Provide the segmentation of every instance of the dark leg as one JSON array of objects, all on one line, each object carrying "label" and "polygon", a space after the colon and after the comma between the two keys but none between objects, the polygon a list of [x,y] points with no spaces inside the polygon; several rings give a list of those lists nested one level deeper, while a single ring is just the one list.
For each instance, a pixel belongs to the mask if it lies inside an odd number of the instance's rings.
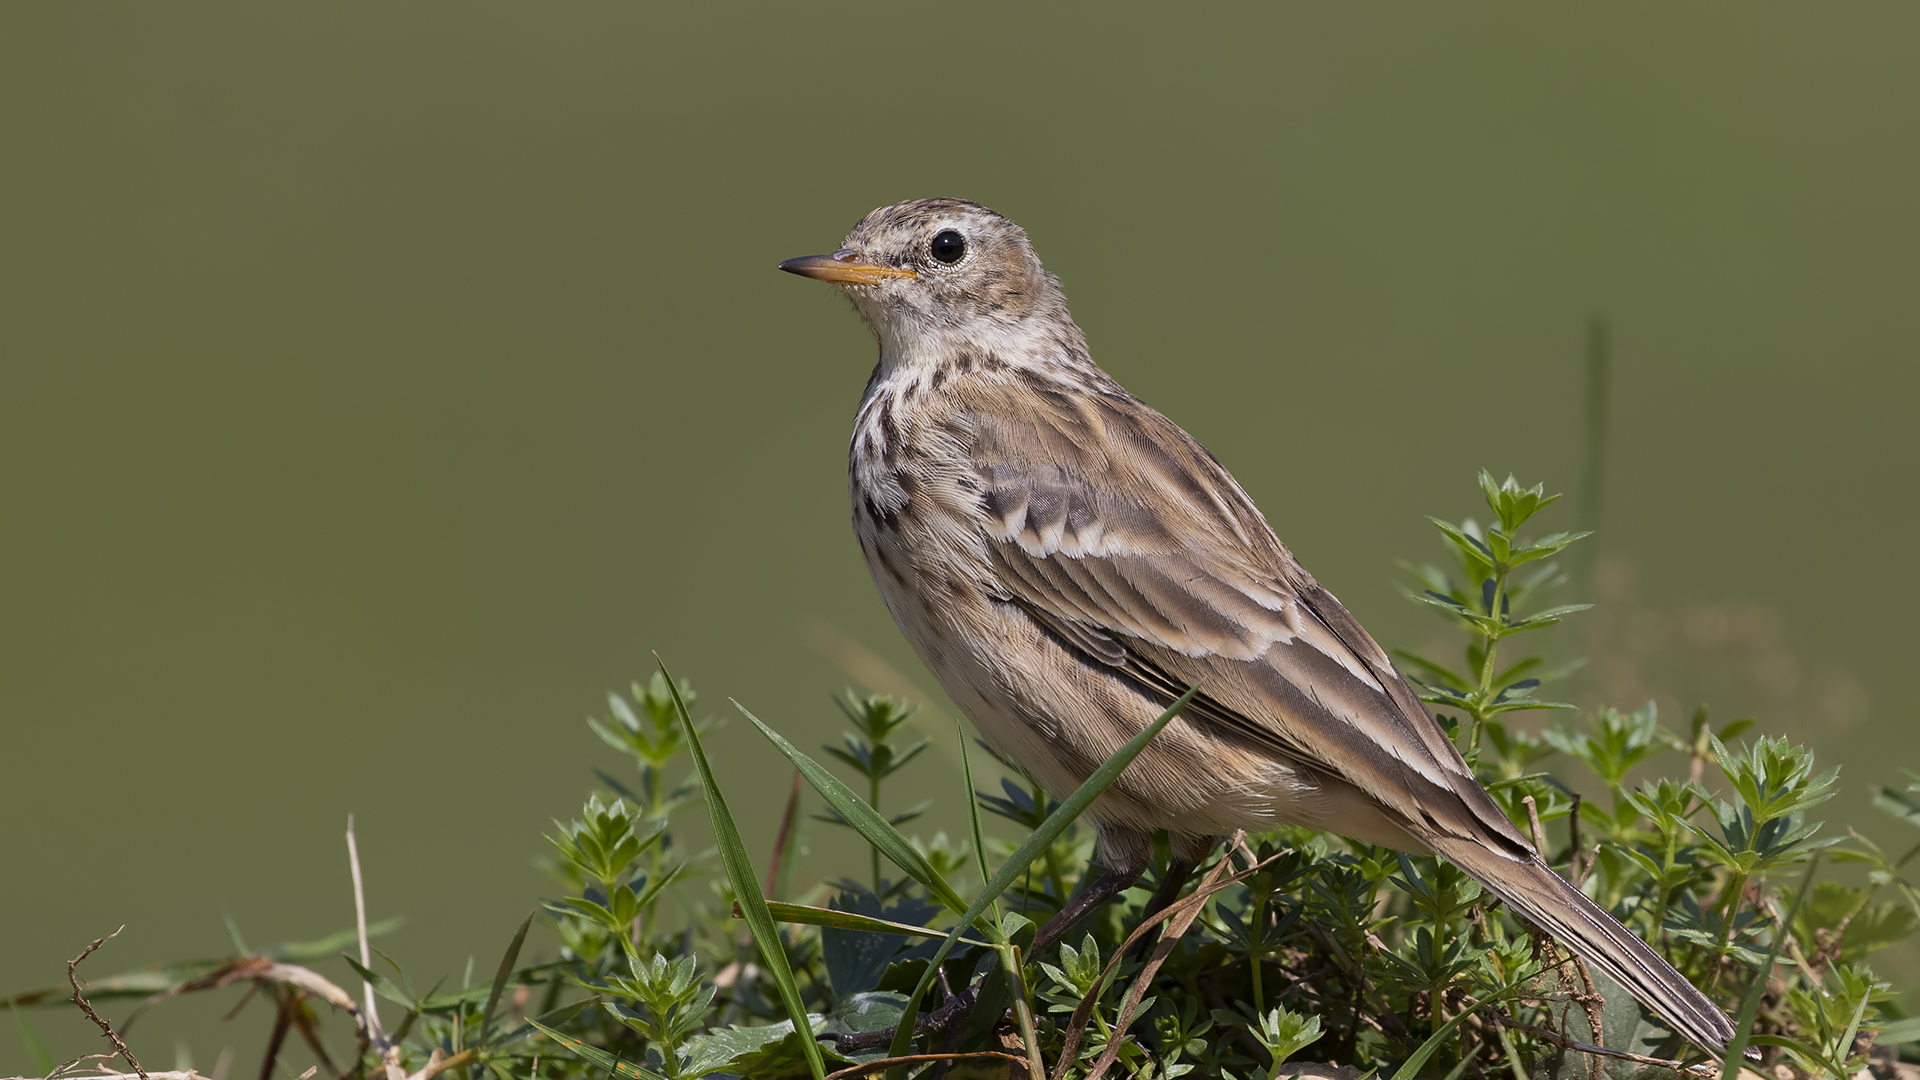
[{"label": "dark leg", "polygon": [[1143,868],[1130,871],[1107,869],[1091,886],[1071,898],[1061,910],[1037,931],[1028,955],[1039,956],[1050,950],[1052,946],[1090,912],[1135,884],[1143,874]]},{"label": "dark leg", "polygon": [[[980,986],[977,982],[960,991],[936,1009],[917,1016],[913,1034],[917,1038],[946,1030],[949,1024],[962,1024],[966,1012],[978,996]],[[816,1037],[833,1039],[837,1050],[843,1053],[862,1051],[889,1046],[896,1035],[897,1028],[876,1032],[850,1033],[821,1033]]]},{"label": "dark leg", "polygon": [[[941,1053],[954,1053],[958,1048],[960,1038],[967,1025],[967,1019],[970,1008],[966,1005],[962,1005],[957,1012],[947,1023],[944,1037],[939,1049]],[[933,1068],[931,1080],[945,1080],[953,1062],[948,1059],[937,1062]],[[954,996],[943,971],[940,977],[941,984],[946,991],[947,998],[951,1000]]]},{"label": "dark leg", "polygon": [[[1197,862],[1175,859],[1170,861],[1165,876],[1142,913],[1141,923],[1146,924],[1176,901],[1197,866]],[[1137,958],[1146,955],[1160,938],[1159,931],[1147,934],[1134,944],[1132,955]]]},{"label": "dark leg", "polygon": [[[1088,888],[1071,898],[1063,909],[1038,930],[1028,955],[1039,956],[1049,950],[1062,936],[1091,911],[1133,885],[1144,872],[1143,868],[1130,871],[1108,869]],[[958,992],[935,1010],[918,1017],[914,1026],[917,1037],[945,1030],[949,1024],[962,1023],[966,1011],[977,997],[979,990],[976,983]],[[833,1036],[837,1049],[844,1053],[886,1046],[892,1042],[895,1032],[890,1030],[884,1032],[850,1033]]]},{"label": "dark leg", "polygon": [[[1175,902],[1196,868],[1210,855],[1217,841],[1212,837],[1175,837],[1166,874],[1143,912],[1141,923],[1147,923]],[[1161,936],[1158,931],[1143,937],[1134,947],[1133,954],[1136,958],[1144,956],[1152,949]]]}]

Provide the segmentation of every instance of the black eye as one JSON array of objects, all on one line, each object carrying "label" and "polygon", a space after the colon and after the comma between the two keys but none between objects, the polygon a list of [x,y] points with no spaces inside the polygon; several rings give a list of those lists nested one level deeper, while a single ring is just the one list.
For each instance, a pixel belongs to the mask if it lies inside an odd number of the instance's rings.
[{"label": "black eye", "polygon": [[933,258],[942,263],[951,265],[959,261],[965,255],[966,245],[964,237],[955,230],[944,230],[934,237],[930,245],[930,252]]}]

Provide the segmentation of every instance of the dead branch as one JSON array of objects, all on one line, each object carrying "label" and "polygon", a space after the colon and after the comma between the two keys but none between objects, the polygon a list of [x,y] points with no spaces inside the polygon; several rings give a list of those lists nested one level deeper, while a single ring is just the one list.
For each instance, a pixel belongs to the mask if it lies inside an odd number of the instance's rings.
[{"label": "dead branch", "polygon": [[[409,1080],[400,1062],[400,1045],[386,1033],[379,1018],[374,989],[371,982],[363,977],[364,1006],[362,1031],[364,1037],[377,1051],[387,1080]],[[363,880],[357,848],[353,817],[350,813],[346,837],[349,851],[351,876],[354,888],[359,949],[362,969],[370,969],[371,963],[366,919]]]},{"label": "dead branch", "polygon": [[1560,1033],[1511,1019],[1495,1009],[1486,1009],[1484,1013],[1506,1028],[1521,1031],[1561,1047],[1597,1057],[1606,1057],[1698,1075],[1717,1075],[1721,1069],[1717,1064],[1709,1063],[1689,1065],[1673,1060],[1650,1057],[1588,1044],[1570,1038]]},{"label": "dead branch", "polygon": [[[1247,845],[1244,832],[1237,832],[1230,842],[1229,849],[1188,897],[1136,928],[1123,945],[1116,951],[1092,989],[1076,1009],[1056,1070],[1055,1080],[1065,1075],[1089,1020],[1099,992],[1135,943],[1164,918],[1168,924],[1146,965],[1138,972],[1123,1001],[1107,1046],[1088,1074],[1086,1080],[1100,1080],[1116,1060],[1141,1001],[1155,975],[1215,893],[1250,876],[1276,858],[1261,861]],[[1247,868],[1227,876],[1235,851],[1245,856]]]},{"label": "dead branch", "polygon": [[[1601,1010],[1604,1003],[1598,993],[1584,960],[1575,955],[1570,958],[1582,982],[1584,993],[1574,992],[1563,968],[1558,969],[1560,977],[1570,996],[1581,1005],[1596,1044],[1604,1040],[1603,1016]],[[1529,795],[1522,799],[1527,808],[1532,839],[1537,851],[1545,852],[1544,836],[1534,797]],[[1581,876],[1579,868],[1579,847],[1577,816],[1573,823],[1574,833],[1570,869]],[[1592,1080],[1601,1080],[1602,1070],[1597,1059],[1591,1067]],[[1554,956],[1555,946],[1549,936],[1544,943],[1550,958]],[[1574,804],[1574,814],[1578,811],[1580,799],[1576,796]],[[1544,933],[1535,927],[1536,933]]]},{"label": "dead branch", "polygon": [[790,794],[777,831],[765,881],[765,896],[770,899],[782,899],[776,891],[789,834],[796,819],[801,793],[802,774],[797,768],[793,774]]},{"label": "dead branch", "polygon": [[[363,969],[371,969],[371,957],[367,929],[362,871],[358,854],[353,815],[349,814],[346,835],[356,911],[360,963]],[[388,1042],[379,1017],[374,989],[370,981],[363,978],[364,1003],[364,1019],[371,1040],[384,1051]]]},{"label": "dead branch", "polygon": [[274,1024],[260,1069],[259,1080],[273,1080],[273,1070],[291,1024],[290,1012],[293,1001],[297,994],[282,993],[279,997]]},{"label": "dead branch", "polygon": [[98,1014],[84,996],[77,978],[77,965],[86,959],[107,941],[112,939],[125,929],[123,925],[111,934],[95,940],[67,964],[69,979],[72,989],[72,1000],[88,1019],[98,1026],[117,1052],[142,1080],[148,1080],[148,1075],[121,1038],[107,1021]]},{"label": "dead branch", "polygon": [[[191,1068],[177,1068],[163,1072],[116,1072],[110,1068],[101,1068],[92,1072],[69,1072],[60,1080],[131,1080],[137,1076],[146,1076],[146,1080],[211,1080],[207,1074]],[[34,1076],[6,1076],[5,1080],[39,1080]],[[120,1057],[109,1053],[103,1057]]]},{"label": "dead branch", "polygon": [[826,1080],[848,1080],[898,1066],[908,1066],[943,1061],[978,1060],[996,1059],[1008,1061],[1025,1068],[1027,1059],[996,1051],[982,1051],[965,1053],[912,1055],[879,1059],[856,1065],[827,1075]]}]

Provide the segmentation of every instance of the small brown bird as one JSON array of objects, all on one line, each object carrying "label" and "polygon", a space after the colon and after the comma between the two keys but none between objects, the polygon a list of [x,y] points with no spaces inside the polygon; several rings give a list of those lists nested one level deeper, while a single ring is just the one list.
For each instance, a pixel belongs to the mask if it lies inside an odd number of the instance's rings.
[{"label": "small brown bird", "polygon": [[1045,948],[1086,911],[1136,882],[1149,864],[1154,830],[1171,834],[1173,888],[1226,832],[1292,823],[1449,860],[1638,997],[1688,1040],[1719,1052],[1735,1034],[1728,1017],[1644,943],[1552,871],[1486,793],[1384,652],[1339,602],[1300,565],[1229,473],[1185,431],[1126,391],[1093,362],[1056,277],[1043,268],[1023,230],[985,207],[958,199],[930,199],[879,208],[856,225],[838,252],[782,262],[780,269],[841,285],[876,334],[880,357],[860,404],[851,446],[850,487],[855,533],[886,605],[922,659],[991,745],[1062,797],[1193,684],[1201,693],[1090,808],[1107,874],[1042,930],[1035,951]]}]

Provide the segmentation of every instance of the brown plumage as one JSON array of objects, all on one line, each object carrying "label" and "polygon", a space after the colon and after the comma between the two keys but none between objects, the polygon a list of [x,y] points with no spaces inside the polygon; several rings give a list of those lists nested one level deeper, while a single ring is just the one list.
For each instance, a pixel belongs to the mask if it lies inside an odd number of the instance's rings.
[{"label": "brown plumage", "polygon": [[882,597],[914,648],[991,744],[1062,796],[1192,684],[1202,692],[1090,809],[1110,878],[1099,899],[1137,879],[1148,863],[1153,830],[1169,830],[1177,859],[1191,865],[1225,832],[1293,823],[1448,859],[1633,993],[1691,1041],[1719,1051],[1734,1034],[1727,1017],[1636,937],[1549,869],[1473,778],[1457,750],[1369,634],[1293,557],[1225,468],[1178,426],[1124,390],[1093,363],[1054,276],[1044,270],[1021,229],[984,206],[941,198],[879,208],[858,224],[836,254],[788,261],[781,268],[840,284],[875,331],[881,354],[856,419],[850,478],[855,530]]}]

